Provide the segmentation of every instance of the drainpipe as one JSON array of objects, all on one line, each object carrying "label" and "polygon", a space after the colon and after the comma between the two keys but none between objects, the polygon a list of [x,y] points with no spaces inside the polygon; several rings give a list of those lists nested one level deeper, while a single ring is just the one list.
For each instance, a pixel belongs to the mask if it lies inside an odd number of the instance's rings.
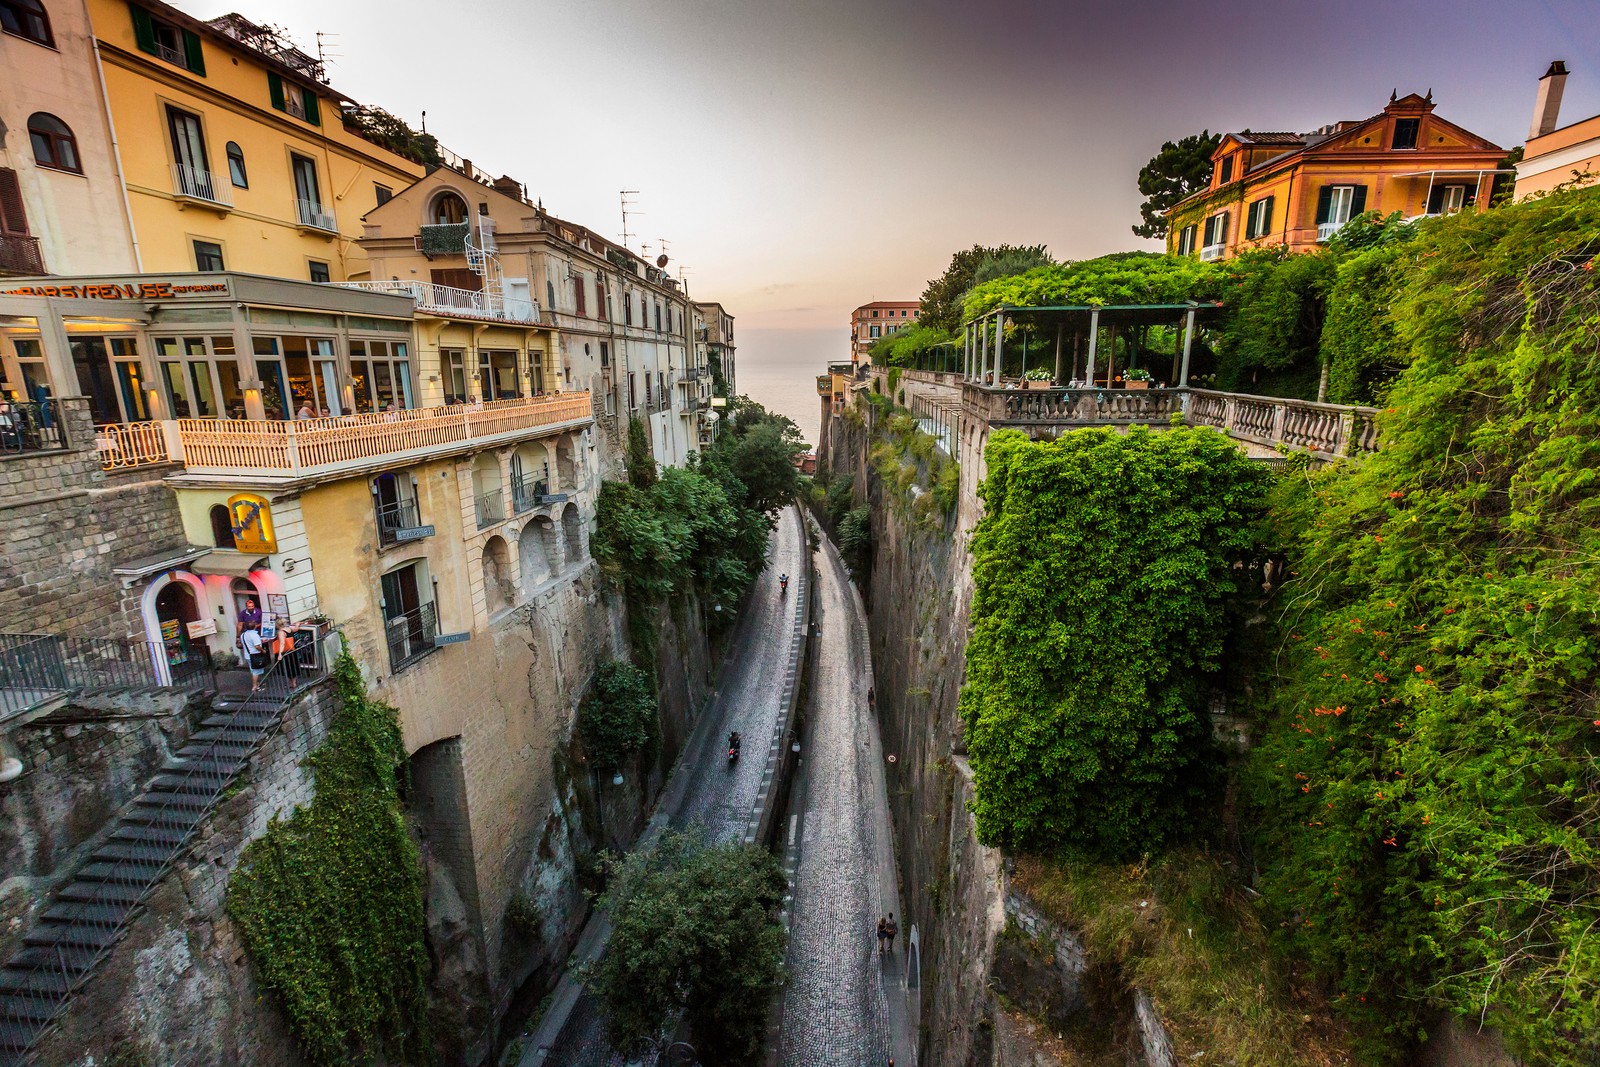
[{"label": "drainpipe", "polygon": [[132,214],[114,120],[111,113],[108,90],[105,81],[98,39],[94,39],[93,44],[96,70],[102,96],[102,103],[110,138],[116,175],[124,210],[124,218],[127,226],[134,258],[135,273],[142,273],[142,256]]}]

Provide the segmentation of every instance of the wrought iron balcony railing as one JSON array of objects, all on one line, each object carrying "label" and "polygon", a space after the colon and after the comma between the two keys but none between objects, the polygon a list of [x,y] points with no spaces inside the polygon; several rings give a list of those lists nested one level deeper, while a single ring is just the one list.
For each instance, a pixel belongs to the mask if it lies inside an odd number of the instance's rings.
[{"label": "wrought iron balcony railing", "polygon": [[436,607],[432,602],[387,619],[385,626],[391,668],[391,673],[396,673],[436,649],[434,639],[438,634]]}]

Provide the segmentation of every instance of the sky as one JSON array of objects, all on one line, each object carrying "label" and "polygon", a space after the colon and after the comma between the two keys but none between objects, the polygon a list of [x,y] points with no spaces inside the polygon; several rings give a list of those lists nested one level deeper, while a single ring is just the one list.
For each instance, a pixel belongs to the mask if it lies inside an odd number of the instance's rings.
[{"label": "sky", "polygon": [[334,88],[428,128],[446,147],[491,173],[512,175],[553,213],[620,238],[620,190],[637,190],[632,247],[667,253],[695,298],[720,300],[754,338],[789,329],[844,342],[849,310],[872,299],[915,299],[956,250],[977,243],[1045,243],[1059,260],[1155,246],[1131,235],[1138,216],[1137,172],[1164,142],[1206,129],[1303,130],[1379,112],[1393,91],[1433,91],[1439,114],[1508,148],[1525,140],[1538,76],[1558,57],[1571,68],[1562,123],[1600,113],[1600,0],[1257,0],[1074,2],[895,0],[176,0],[178,8],[207,19],[237,5],[245,17],[282,26],[308,52],[322,31]]}]

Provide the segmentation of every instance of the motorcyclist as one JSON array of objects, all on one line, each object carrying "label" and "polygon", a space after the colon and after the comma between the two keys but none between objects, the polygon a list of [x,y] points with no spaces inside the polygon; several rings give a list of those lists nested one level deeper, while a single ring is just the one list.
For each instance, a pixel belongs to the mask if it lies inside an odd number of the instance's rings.
[{"label": "motorcyclist", "polygon": [[728,744],[728,752],[730,760],[738,755],[741,744],[741,734],[737,731],[733,731],[729,733]]},{"label": "motorcyclist", "polygon": [[784,573],[780,575],[780,590],[782,593],[786,593],[788,578],[788,574]]}]

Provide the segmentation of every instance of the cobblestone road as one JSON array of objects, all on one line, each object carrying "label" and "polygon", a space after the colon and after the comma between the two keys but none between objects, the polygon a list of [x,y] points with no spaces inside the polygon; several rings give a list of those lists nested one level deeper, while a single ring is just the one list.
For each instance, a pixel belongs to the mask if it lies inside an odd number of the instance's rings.
[{"label": "cobblestone road", "polygon": [[905,1021],[902,962],[909,932],[903,919],[895,956],[878,956],[875,933],[878,917],[900,910],[883,770],[883,754],[869,704],[870,658],[863,610],[830,543],[824,542],[813,592],[820,630],[810,692],[801,788],[796,793],[798,853],[795,864],[781,1059],[785,1067],[884,1067],[892,1053],[897,1064],[910,1067],[912,1061]]},{"label": "cobblestone road", "polygon": [[[778,721],[798,597],[793,582],[804,562],[804,546],[793,508],[783,511],[772,536],[767,567],[748,597],[721,675],[715,700],[693,734],[659,802],[673,828],[702,827],[714,843],[740,839],[760,792],[767,753]],[[591,997],[579,993],[566,1022],[546,1053],[533,1041],[520,1059],[521,1067],[621,1067],[628,1059],[613,1052],[606,1038],[604,1024]],[[724,746],[729,730],[740,730],[744,741],[740,759],[729,767]],[[597,953],[606,935],[585,931],[590,953]],[[791,575],[789,595],[779,596],[778,574]],[[576,956],[587,955],[582,942]]]}]

